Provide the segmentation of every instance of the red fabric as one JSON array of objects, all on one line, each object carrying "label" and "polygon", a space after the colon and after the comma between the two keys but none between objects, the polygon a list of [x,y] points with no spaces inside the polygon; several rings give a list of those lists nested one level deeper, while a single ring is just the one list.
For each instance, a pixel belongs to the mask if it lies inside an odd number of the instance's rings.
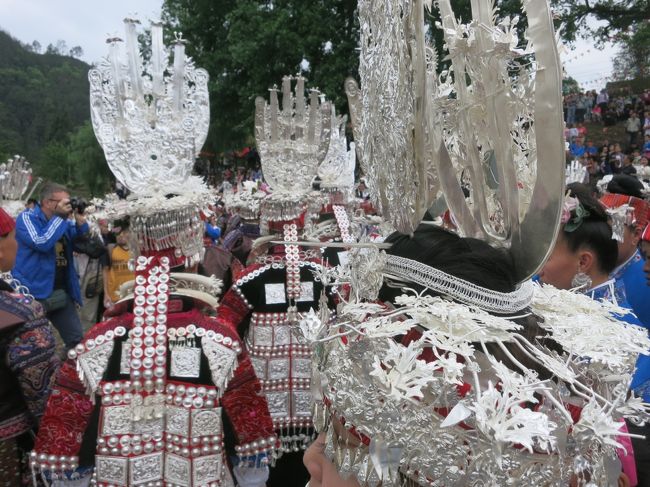
[{"label": "red fabric", "polygon": [[232,379],[228,382],[228,387],[221,400],[221,404],[224,408],[233,426],[239,443],[246,444],[263,438],[266,439],[275,435],[272,420],[269,413],[266,398],[261,392],[261,385],[255,374],[253,367],[247,352],[243,351],[239,356],[239,364]]},{"label": "red fabric", "polygon": [[223,297],[217,309],[217,322],[227,327],[232,330],[237,331],[238,326],[251,311],[238,293],[231,288]]},{"label": "red fabric", "polygon": [[4,209],[0,208],[0,237],[4,237],[10,233],[11,231],[15,229],[15,221]]},{"label": "red fabric", "polygon": [[284,228],[284,225],[295,224],[299,229],[304,227],[305,223],[306,210],[297,218],[291,220],[281,221],[269,221],[268,224],[270,232],[282,232]]},{"label": "red fabric", "polygon": [[85,393],[84,387],[79,380],[74,361],[68,360],[63,365],[57,378],[57,382],[48,402],[45,414],[42,419],[35,445],[35,450],[38,454],[73,456],[78,456],[84,432],[94,407],[90,399]]}]

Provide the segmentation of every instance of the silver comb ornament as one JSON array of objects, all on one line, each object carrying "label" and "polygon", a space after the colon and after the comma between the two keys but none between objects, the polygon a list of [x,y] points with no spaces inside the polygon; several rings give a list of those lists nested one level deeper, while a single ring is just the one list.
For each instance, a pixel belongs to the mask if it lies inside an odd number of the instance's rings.
[{"label": "silver comb ornament", "polygon": [[[520,49],[516,28],[518,19],[499,19],[492,0],[471,0],[473,21],[465,25],[457,21],[449,0],[437,2],[450,67],[437,73],[437,53],[425,42],[424,13],[432,2],[397,0],[375,2],[360,0],[361,35],[360,90],[353,80],[347,80],[346,86],[359,157],[380,209],[399,231],[409,234],[413,231],[437,195],[443,196],[462,235],[480,238],[493,245],[508,248],[513,257],[518,279],[524,281],[536,272],[550,252],[558,232],[564,183],[564,153],[561,94],[561,69],[550,9],[546,0],[525,0],[521,3],[528,17],[527,46]],[[470,190],[470,197],[465,198],[464,187]]]},{"label": "silver comb ornament", "polygon": [[[331,107],[329,102],[322,101],[316,88],[309,91],[309,104],[305,96],[305,78],[301,76],[294,77],[284,76],[282,83],[282,104],[280,108],[277,86],[270,89],[270,102],[266,102],[261,96],[256,99],[255,136],[265,179],[275,193],[306,192],[310,187],[312,181],[317,174],[318,166],[326,157],[330,143],[331,117]],[[296,79],[295,94],[291,91],[291,81]]]},{"label": "silver comb ornament", "polygon": [[97,68],[89,71],[92,126],[97,138],[104,151],[109,167],[119,181],[131,191],[141,196],[164,192],[169,193],[187,192],[200,185],[200,179],[191,175],[195,158],[205,142],[209,126],[208,74],[205,70],[195,67],[193,61],[185,55],[184,40],[177,34],[173,49],[173,64],[169,62],[170,54],[164,46],[162,24],[151,23],[151,57],[145,61],[140,53],[136,28],[138,21],[125,18],[125,42],[118,38],[109,38],[109,56],[101,61]]}]

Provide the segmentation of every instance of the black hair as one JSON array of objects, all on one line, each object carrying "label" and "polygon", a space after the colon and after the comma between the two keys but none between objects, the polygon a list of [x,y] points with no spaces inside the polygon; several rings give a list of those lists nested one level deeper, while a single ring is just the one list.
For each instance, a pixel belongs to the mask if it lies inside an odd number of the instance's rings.
[{"label": "black hair", "polygon": [[[512,257],[505,249],[494,248],[485,242],[474,238],[464,238],[439,227],[429,224],[420,224],[411,236],[395,232],[385,240],[393,245],[386,253],[414,260],[485,288],[500,292],[513,292],[517,284]],[[504,345],[509,351],[509,356],[496,343],[485,343],[489,353],[512,370],[519,371],[518,367],[510,360],[511,355],[527,367],[536,371],[542,380],[551,379],[553,374],[521,351],[518,347],[508,344]],[[561,349],[558,344],[545,337],[546,333],[539,326],[540,318],[532,313],[524,313],[524,316],[509,317],[516,323],[520,324],[523,328],[519,333],[532,343],[537,342],[546,347],[559,353]],[[378,299],[394,303],[397,296],[403,294],[402,289],[384,283]],[[416,284],[410,282],[407,286],[419,292],[424,289]],[[425,292],[431,295],[438,294],[426,288]],[[474,344],[476,350],[481,350],[481,345]]]},{"label": "black hair", "polygon": [[587,248],[596,254],[598,267],[601,271],[608,274],[615,269],[618,257],[618,246],[616,241],[612,239],[612,231],[607,213],[599,201],[593,197],[589,188],[583,184],[577,183],[571,183],[567,187],[571,196],[577,198],[581,206],[589,213],[573,231],[563,231],[563,236],[567,243],[568,247],[573,253],[582,248]]},{"label": "black hair", "polygon": [[[407,235],[395,232],[385,240],[393,245],[386,253],[414,260],[485,288],[501,292],[513,292],[516,282],[512,258],[505,250],[492,247],[484,241],[472,238],[463,238],[442,228],[429,224],[420,224],[412,235]],[[384,286],[379,299],[391,301],[402,292],[398,289]],[[414,284],[413,288],[419,291],[418,286]]]},{"label": "black hair", "polygon": [[619,174],[614,176],[607,186],[607,191],[611,193],[622,194],[639,198],[643,198],[642,191],[644,187],[637,177],[635,177],[625,174]]}]

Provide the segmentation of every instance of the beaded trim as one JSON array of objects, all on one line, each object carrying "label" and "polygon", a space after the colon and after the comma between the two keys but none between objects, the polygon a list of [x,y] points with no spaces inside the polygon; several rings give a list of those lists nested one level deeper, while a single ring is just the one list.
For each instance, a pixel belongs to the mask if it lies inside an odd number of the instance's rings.
[{"label": "beaded trim", "polygon": [[403,281],[412,282],[441,293],[470,306],[475,306],[488,312],[500,314],[510,314],[518,312],[530,306],[534,292],[534,285],[529,281],[522,283],[518,289],[511,293],[503,293],[487,289],[434,268],[413,260],[393,255],[387,255],[386,263],[383,270],[385,276]]}]

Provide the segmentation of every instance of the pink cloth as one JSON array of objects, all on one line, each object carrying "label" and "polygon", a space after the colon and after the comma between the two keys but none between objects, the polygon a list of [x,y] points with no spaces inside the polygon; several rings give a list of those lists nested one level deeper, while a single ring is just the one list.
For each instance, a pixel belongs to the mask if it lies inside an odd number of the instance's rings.
[{"label": "pink cloth", "polygon": [[[638,483],[633,447],[630,436],[618,436],[617,440],[623,447],[616,450],[622,465],[622,471],[627,475],[630,480],[630,486],[635,487]],[[628,433],[627,425],[624,424],[620,431],[624,433]]]}]

